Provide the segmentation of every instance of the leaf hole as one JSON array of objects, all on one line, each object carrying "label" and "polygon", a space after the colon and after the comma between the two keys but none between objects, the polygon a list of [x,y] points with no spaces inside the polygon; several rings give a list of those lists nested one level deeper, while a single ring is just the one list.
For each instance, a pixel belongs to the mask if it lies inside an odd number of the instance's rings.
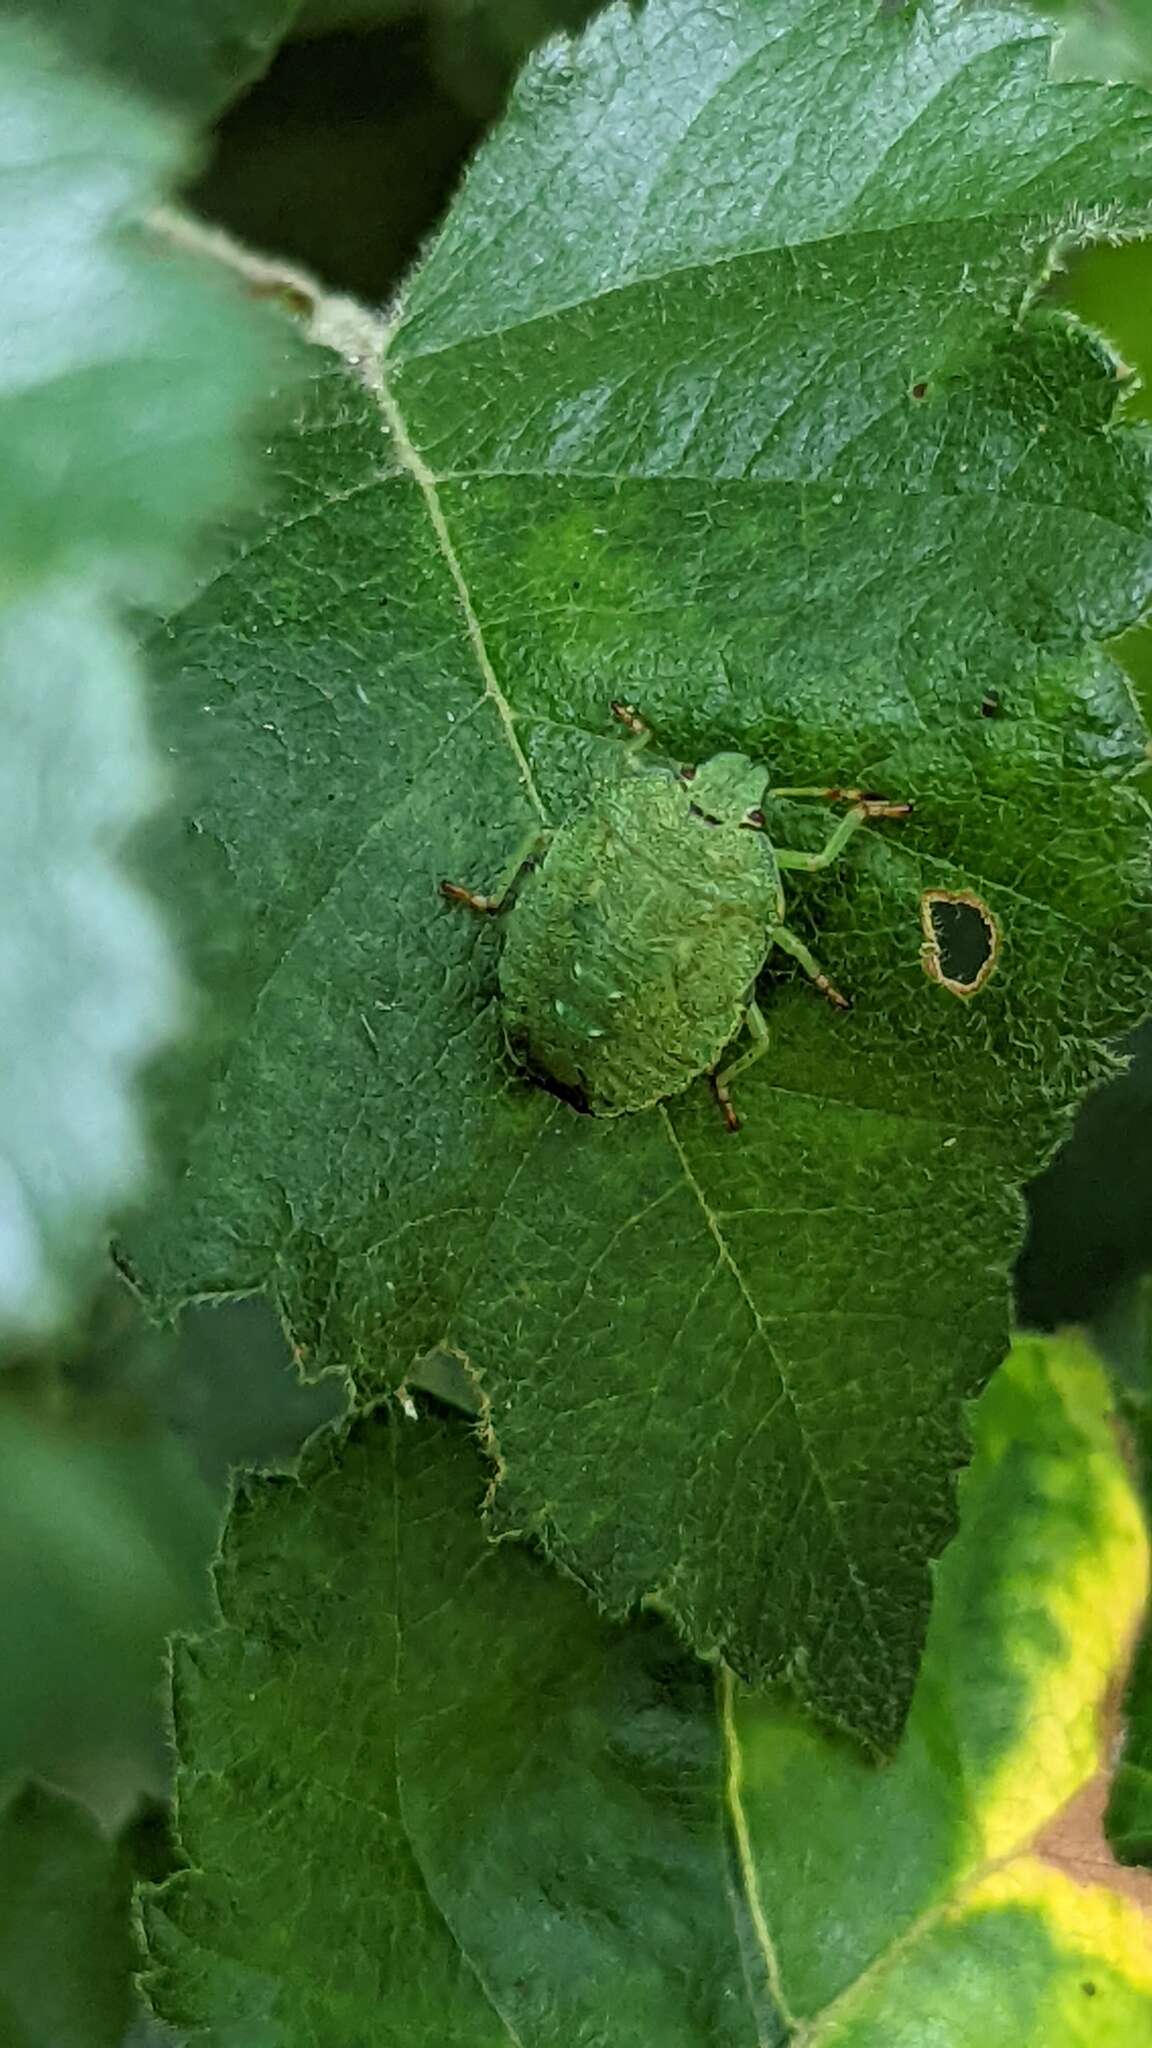
[{"label": "leaf hole", "polygon": [[998,960],[1002,938],[998,921],[980,897],[969,891],[927,890],[920,896],[920,916],[924,936],[920,958],[926,974],[954,995],[967,1000],[983,989]]}]

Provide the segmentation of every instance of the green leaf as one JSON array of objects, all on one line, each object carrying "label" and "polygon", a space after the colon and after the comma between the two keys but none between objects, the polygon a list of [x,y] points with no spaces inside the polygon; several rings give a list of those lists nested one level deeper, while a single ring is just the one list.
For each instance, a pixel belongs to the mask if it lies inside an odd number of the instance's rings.
[{"label": "green leaf", "polygon": [[265,69],[298,10],[300,0],[179,0],[179,5],[161,6],[154,0],[5,0],[5,13],[54,32],[79,59],[126,86],[200,120],[211,119]]},{"label": "green leaf", "polygon": [[1146,1023],[1131,1039],[1131,1062],[1123,1073],[1090,1096],[1081,1108],[1071,1137],[1029,1192],[1029,1232],[1016,1272],[1017,1313],[1023,1325],[1046,1329],[1092,1320],[1099,1330],[1116,1295],[1152,1263],[1152,1029]]},{"label": "green leaf", "polygon": [[177,1629],[204,1625],[212,1613],[208,1572],[219,1528],[220,1504],[201,1479],[189,1452],[138,1398],[94,1400],[60,1394],[52,1407],[33,1399],[12,1374],[0,1410],[0,1653],[6,1675],[0,1703],[0,1774],[38,1771],[64,1781],[117,1819],[141,1788],[163,1791],[156,1704],[166,1638]]},{"label": "green leaf", "polygon": [[[1109,1840],[1121,1862],[1152,1864],[1152,1620],[1146,1615],[1142,1637],[1135,1656],[1124,1702],[1124,1733],[1106,1816]],[[1110,1362],[1121,1392],[1120,1398],[1135,1468],[1142,1487],[1146,1513],[1152,1516],[1152,1285],[1147,1279],[1131,1288],[1125,1307],[1124,1327],[1116,1332]]]},{"label": "green leaf", "polygon": [[270,353],[262,327],[219,286],[142,241],[133,223],[153,204],[179,161],[174,137],[129,102],[81,78],[44,42],[0,23],[0,237],[8,286],[0,313],[0,734],[0,955],[5,963],[0,1049],[0,1332],[41,1330],[60,1314],[75,1267],[98,1246],[111,1209],[139,1190],[144,1160],[133,1084],[140,1065],[172,1031],[178,1010],[173,964],[151,908],[123,866],[125,840],[156,802],[161,780],[144,730],[137,663],[118,616],[125,603],[173,597],[182,586],[185,554],[196,528],[238,487],[236,433]]},{"label": "green leaf", "polygon": [[[212,938],[204,969],[234,1024],[200,1119],[186,1106],[186,1170],[175,1205],[132,1238],[137,1269],[162,1302],[268,1284],[306,1354],[353,1365],[369,1400],[432,1350],[461,1355],[483,1392],[499,1473],[493,1527],[533,1533],[615,1613],[645,1598],[751,1679],[784,1674],[819,1712],[887,1747],[903,1722],[923,1638],[930,1558],[952,1529],[952,1474],[967,1452],[961,1408],[1003,1354],[1021,1183],[1038,1168],[1152,987],[1148,813],[1133,784],[1147,742],[1122,675],[1092,643],[1134,617],[1152,589],[1148,440],[1112,424],[1117,384],[1107,352],[1037,296],[1069,236],[1147,218],[1152,101],[1140,91],[1048,84],[1049,39],[1027,12],[944,4],[886,19],[866,0],[732,0],[721,11],[657,0],[637,18],[617,9],[571,50],[545,50],[472,173],[382,352],[370,323],[348,345],[371,389],[321,367],[256,551],[236,556],[165,636],[164,733],[185,778]],[[535,820],[563,820],[621,760],[609,700],[639,703],[673,762],[739,744],[788,782],[857,785],[916,801],[914,818],[861,835],[838,870],[794,885],[789,916],[857,1006],[838,1016],[785,964],[762,987],[773,1052],[741,1085],[744,1131],[728,1136],[705,1083],[652,1114],[593,1121],[523,1081],[506,1058],[495,997],[500,930],[440,901],[439,878],[490,886]],[[1001,927],[1000,962],[978,997],[960,1000],[922,971],[921,895],[974,891]],[[827,827],[798,804],[779,829],[817,845]]]},{"label": "green leaf", "polygon": [[1059,13],[1067,25],[1054,53],[1054,74],[1057,78],[1123,80],[1152,84],[1152,28],[1145,0],[1063,0],[1051,10]]},{"label": "green leaf", "polygon": [[[178,1791],[183,1849],[197,1867],[167,1887],[154,1933],[164,1972],[152,1988],[161,2016],[258,2048],[309,2038],[347,2043],[377,2024],[388,2041],[505,2048],[508,1992],[549,2038],[547,2013],[620,2041],[743,2041],[742,1997],[728,2018],[740,1958],[724,1889],[719,1759],[711,1713],[711,1682],[655,1621],[629,1632],[603,1623],[580,1594],[522,1551],[489,1546],[476,1515],[483,1474],[462,1430],[428,1424],[394,1430],[380,1417],[367,1422],[341,1456],[317,1459],[308,1486],[264,1484],[240,1499],[218,1583],[232,1626],[178,1654],[175,1708],[185,1762]],[[470,1928],[456,1927],[454,1905],[463,1889]],[[231,1787],[227,1804],[212,1789],[217,1769]],[[552,1927],[552,1966],[540,1948]],[[494,1982],[489,1949],[501,1950]]]},{"label": "green leaf", "polygon": [[1152,2018],[1152,1936],[1147,1918],[1115,1892],[1103,1850],[1089,1883],[1070,1876],[1056,1820],[1098,1768],[1098,1708],[1147,1584],[1147,1539],[1111,1430],[1104,1376],[1076,1344],[1021,1344],[978,1408],[976,1461],[962,1485],[961,1533],[940,1567],[926,1659],[902,1747],[882,1772],[775,1701],[752,1696],[691,1660],[654,1616],[621,1628],[598,1618],[577,1590],[520,1549],[486,1544],[474,1512],[483,1477],[460,1427],[369,1418],[312,1464],[306,1483],[253,1486],[237,1504],[218,1582],[227,1625],[176,1660],[180,1825],[189,1866],[146,1906],[152,1996],[161,2015],[231,2048],[341,2048],[368,2039],[378,2048],[565,2048],[573,2041],[610,2041],[613,2048],[751,2048],[751,2043],[873,2048],[947,2040],[948,2048],[1117,2048],[1143,2040]]},{"label": "green leaf", "polygon": [[236,1469],[292,1469],[307,1438],[342,1418],[347,1400],[333,1379],[303,1386],[274,1314],[258,1299],[191,1308],[174,1333],[153,1331],[118,1278],[97,1297],[74,1346],[7,1357],[0,1385],[0,1662],[6,1675],[0,1694],[0,1784],[33,1771],[65,1786],[111,1826],[123,1824],[141,1795],[166,1797],[169,1775],[160,1699],[166,1641],[180,1630],[207,1627],[215,1616],[209,1574]]},{"label": "green leaf", "polygon": [[133,2008],[133,1949],[127,1914],[132,1879],[126,1857],[81,1808],[47,1789],[30,1785],[8,1800],[0,1817],[0,2037],[9,2048],[119,2048]]},{"label": "green leaf", "polygon": [[1134,1665],[1126,1699],[1126,1726],[1123,1751],[1117,1766],[1107,1813],[1108,1838],[1119,1860],[1126,1864],[1152,1865],[1152,1631],[1146,1627]]}]

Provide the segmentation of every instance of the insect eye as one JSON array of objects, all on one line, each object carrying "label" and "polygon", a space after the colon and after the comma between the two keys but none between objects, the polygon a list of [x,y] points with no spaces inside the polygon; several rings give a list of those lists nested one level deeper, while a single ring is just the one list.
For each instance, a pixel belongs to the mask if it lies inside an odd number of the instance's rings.
[{"label": "insect eye", "polygon": [[759,830],[764,828],[766,823],[763,811],[757,807],[748,811],[741,822],[746,827]]},{"label": "insect eye", "polygon": [[697,767],[692,765],[684,765],[679,771],[679,776],[682,781],[691,783],[695,778],[697,773]]}]

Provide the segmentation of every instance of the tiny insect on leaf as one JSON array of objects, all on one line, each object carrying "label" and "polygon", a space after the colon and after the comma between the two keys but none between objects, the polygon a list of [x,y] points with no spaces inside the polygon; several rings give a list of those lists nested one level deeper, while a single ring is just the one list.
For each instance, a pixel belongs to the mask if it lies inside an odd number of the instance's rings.
[{"label": "tiny insect on leaf", "polygon": [[564,1090],[594,1116],[614,1116],[648,1109],[710,1075],[729,1130],[740,1127],[727,1084],[768,1049],[768,1031],[757,1029],[750,1049],[724,1068],[725,1056],[748,1022],[753,991],[774,947],[791,956],[835,1009],[852,1006],[785,922],[784,869],[816,870],[838,859],[859,827],[876,819],[903,819],[912,806],[838,787],[785,792],[851,804],[819,853],[788,852],[772,844],[762,803],[769,789],[767,768],[737,751],[719,753],[687,771],[636,758],[650,734],[636,707],[613,702],[612,714],[630,735],[636,774],[615,781],[554,835],[541,867],[499,896],[478,895],[456,884],[441,884],[444,895],[483,914],[506,906],[511,913],[499,970],[504,1027],[512,1054],[531,1074]]}]

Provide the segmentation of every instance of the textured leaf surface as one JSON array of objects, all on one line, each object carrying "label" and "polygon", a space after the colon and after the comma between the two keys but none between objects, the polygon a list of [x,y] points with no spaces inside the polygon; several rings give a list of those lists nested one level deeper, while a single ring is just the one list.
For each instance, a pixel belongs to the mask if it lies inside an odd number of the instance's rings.
[{"label": "textured leaf surface", "polygon": [[154,0],[5,0],[5,12],[52,31],[82,60],[121,83],[202,120],[211,117],[264,69],[297,10],[299,0],[179,0],[179,5],[161,6]]},{"label": "textured leaf surface", "polygon": [[262,336],[219,290],[129,240],[132,221],[154,201],[175,164],[174,140],[130,104],[74,75],[47,45],[0,23],[0,248],[7,285],[0,314],[0,846],[0,946],[5,991],[0,1029],[0,1330],[40,1328],[60,1310],[68,1267],[99,1238],[110,1208],[134,1191],[143,1167],[133,1085],[136,1069],[170,1030],[177,1012],[173,971],[152,911],[120,866],[124,840],[156,800],[159,779],[144,735],[135,660],[116,617],[116,602],[168,595],[193,527],[235,486],[233,440],[241,408],[255,392]]},{"label": "textured leaf surface", "polygon": [[460,1427],[369,1419],[295,1485],[253,1487],[236,1509],[219,1582],[228,1626],[178,1658],[179,1819],[190,1865],[150,1906],[151,1993],[163,2017],[244,2048],[348,2048],[351,2042],[551,2048],[592,2040],[620,2048],[751,2048],[791,2041],[847,2048],[1134,2048],[1152,2029],[1152,1921],[1111,1888],[1108,1863],[1071,1875],[1046,1831],[1097,1768],[1097,1711],[1146,1587],[1148,1546],[1109,1426],[1106,1389],[1097,1365],[1073,1346],[1023,1344],[978,1409],[977,1460],[963,1483],[961,1533],[939,1569],[927,1656],[901,1749],[882,1772],[775,1704],[711,1679],[655,1618],[615,1627],[532,1555],[486,1543],[474,1511],[483,1475]]},{"label": "textured leaf surface", "polygon": [[[905,1714],[927,1609],[926,1563],[950,1530],[952,1470],[965,1454],[960,1405],[1002,1355],[1017,1194],[1149,993],[1148,814],[1130,784],[1146,742],[1122,676],[1090,643],[1135,616],[1152,579],[1147,441],[1111,424],[1117,382],[1105,354],[1033,298],[1060,236],[1092,219],[1144,218],[1152,156],[1152,100],[1138,90],[1048,85],[1049,38],[1028,12],[935,4],[889,19],[868,0],[656,5],[544,53],[468,182],[365,395],[332,366],[281,455],[282,483],[259,548],[236,556],[167,635],[169,742],[182,761],[213,932],[206,969],[235,1024],[198,1124],[188,1106],[185,1199],[133,1243],[139,1270],[162,1299],[271,1284],[306,1350],[355,1367],[369,1396],[436,1346],[472,1361],[502,1458],[496,1526],[534,1532],[616,1611],[647,1595],[749,1677],[785,1673],[822,1712],[888,1744]],[[639,702],[674,761],[738,743],[790,781],[856,783],[916,801],[913,820],[872,833],[833,874],[794,887],[792,917],[857,1007],[837,1017],[785,967],[763,989],[774,1050],[742,1087],[743,1134],[727,1136],[704,1084],[664,1111],[598,1123],[524,1083],[506,1061],[494,996],[499,932],[438,901],[438,878],[490,885],[535,819],[561,820],[620,759],[608,702]],[[1002,928],[1000,964],[976,1001],[959,1001],[922,972],[920,894],[927,887],[976,891]],[[825,827],[796,808],[778,830],[817,843]]]},{"label": "textured leaf surface", "polygon": [[0,1818],[0,2038],[12,2048],[119,2048],[133,2007],[133,1949],[126,1912],[131,1882],[127,1859],[113,1842],[102,1836],[91,1816],[68,1800],[45,1789],[31,1785],[9,1799]]}]

